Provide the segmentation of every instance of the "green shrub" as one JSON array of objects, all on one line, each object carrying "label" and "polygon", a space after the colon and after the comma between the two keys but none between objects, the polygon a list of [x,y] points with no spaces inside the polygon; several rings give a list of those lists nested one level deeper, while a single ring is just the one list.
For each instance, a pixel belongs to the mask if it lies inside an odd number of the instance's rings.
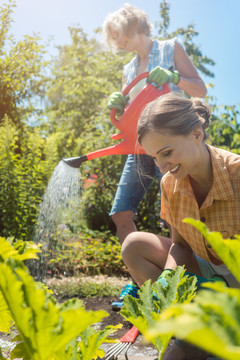
[{"label": "green shrub", "polygon": [[109,276],[114,275],[118,276],[127,274],[127,270],[122,260],[121,253],[121,247],[117,237],[112,235],[110,231],[93,231],[85,229],[74,235],[69,229],[65,229],[57,234],[55,239],[51,239],[51,249],[48,250],[41,264],[46,266],[45,272],[50,275],[60,275],[71,276],[80,274],[93,275],[104,274]]},{"label": "green shrub", "polygon": [[30,130],[27,126],[23,135],[14,124],[6,117],[3,123],[0,127],[0,171],[1,175],[0,180],[0,234],[5,237],[12,236],[16,238],[31,239],[38,213],[38,206],[41,201],[48,179],[53,169],[56,156],[54,146],[51,137],[47,140],[40,136],[37,130]]},{"label": "green shrub", "polygon": [[[82,206],[82,216],[85,220],[88,228],[94,230],[109,230],[113,233],[115,233],[115,226],[110,216],[109,215],[122,170],[126,157],[121,155],[119,156],[114,156],[92,161],[86,174],[96,174],[97,178],[96,182],[92,184],[83,191]],[[157,179],[155,178],[139,206],[135,216],[135,222],[139,231],[150,231],[155,233],[160,232],[164,235],[168,236],[168,232],[166,228],[162,229],[160,221],[160,193]],[[83,173],[82,179],[87,181],[87,176]]]},{"label": "green shrub", "polygon": [[115,155],[93,160],[86,165],[88,165],[86,169],[82,171],[82,176],[83,182],[87,181],[89,176],[93,174],[97,176],[96,182],[85,188],[82,194],[82,217],[85,219],[87,227],[92,230],[111,230],[114,234],[115,230],[115,226],[109,214],[120,177],[122,167],[126,157],[124,156]]},{"label": "green shrub", "polygon": [[49,286],[53,292],[54,296],[58,299],[58,301],[75,297],[80,298],[105,297],[114,296],[119,297],[122,288],[122,284],[117,284],[115,285],[108,281],[109,277],[103,280],[102,278],[100,282],[95,281],[96,278],[92,279],[85,280],[84,276],[79,278],[63,278],[62,281],[56,281],[50,282]]}]

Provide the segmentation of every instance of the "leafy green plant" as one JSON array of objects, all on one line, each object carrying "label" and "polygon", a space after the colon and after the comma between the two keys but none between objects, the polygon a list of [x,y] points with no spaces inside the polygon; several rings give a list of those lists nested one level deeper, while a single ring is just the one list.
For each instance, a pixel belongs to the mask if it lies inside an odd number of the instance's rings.
[{"label": "leafy green plant", "polygon": [[[108,315],[105,311],[87,311],[84,309],[81,301],[77,299],[73,299],[58,305],[46,288],[34,282],[27,269],[23,264],[24,260],[36,257],[36,252],[40,250],[36,245],[18,242],[12,246],[6,239],[0,238],[0,288],[2,296],[0,299],[4,301],[19,333],[13,340],[17,343],[11,354],[11,359],[19,358],[37,360],[45,360],[50,359],[54,360],[69,359],[91,359],[97,356],[99,353],[98,349],[102,342],[106,340],[107,336],[117,328],[109,327],[99,333],[89,329],[90,326],[99,321],[104,317]],[[87,342],[91,343],[91,351],[88,349]],[[76,340],[79,335],[81,340]]]},{"label": "leafy green plant", "polygon": [[54,241],[52,239],[52,247],[46,256],[47,271],[51,275],[58,274],[64,274],[69,276],[81,274],[95,275],[96,274],[117,275],[126,275],[127,270],[122,260],[121,253],[121,247],[116,236],[113,236],[110,231],[92,231],[87,229],[83,229],[74,234],[69,230],[59,233]]},{"label": "leafy green plant", "polygon": [[[228,360],[237,360],[240,356],[240,332],[239,328],[240,320],[240,290],[226,287],[221,283],[211,284],[207,282],[204,286],[209,290],[200,290],[191,304],[175,305],[171,306],[162,313],[154,325],[149,331],[148,335],[151,339],[160,336],[173,335],[179,338],[184,339],[202,348],[211,353]],[[235,234],[235,239],[223,239],[222,235],[218,232],[210,232],[206,225],[198,221],[191,219],[185,219],[184,221],[196,227],[202,234],[221,258],[229,269],[240,282],[240,263],[239,259],[240,251],[240,236]]]},{"label": "leafy green plant", "polygon": [[166,279],[168,284],[165,288],[158,282],[153,283],[152,286],[150,280],[146,281],[139,290],[139,299],[136,299],[130,296],[126,297],[124,301],[124,306],[121,311],[121,315],[128,321],[129,321],[138,328],[143,335],[156,347],[159,352],[159,360],[161,359],[172,335],[166,334],[160,336],[150,337],[148,335],[149,330],[159,318],[162,311],[168,308],[171,304],[182,303],[186,303],[191,302],[195,294],[196,286],[196,277],[184,277],[185,269],[179,266],[169,274],[166,275]]},{"label": "leafy green plant", "polygon": [[178,338],[183,339],[223,359],[230,360],[237,360],[240,356],[240,333],[239,329],[240,317],[240,290],[227,288],[222,284],[217,283],[205,285],[210,290],[201,290],[196,296],[193,303],[184,305],[177,305],[170,307],[163,312],[148,334],[151,339],[157,336],[174,336]]},{"label": "leafy green plant", "polygon": [[213,114],[211,120],[211,122],[208,133],[209,133],[211,143],[215,146],[223,148],[239,154],[240,152],[240,125],[238,120],[239,112],[239,107],[235,105],[231,106],[224,105],[219,107],[213,106]]},{"label": "leafy green plant", "polygon": [[[12,261],[17,261],[21,262],[30,259],[34,259],[38,258],[36,254],[40,251],[40,245],[37,245],[31,242],[16,241],[15,242],[13,238],[9,238],[7,242],[4,238],[0,237],[0,261],[3,262],[9,260],[10,257]],[[8,332],[10,328],[13,321],[13,317],[3,293],[0,290],[0,332]]]},{"label": "leafy green plant", "polygon": [[56,161],[56,155],[55,146],[51,137],[47,140],[41,137],[37,130],[27,132],[23,137],[16,125],[6,117],[0,127],[0,170],[1,174],[0,181],[0,235],[7,237],[12,236],[19,239],[31,240],[37,218],[38,212],[38,206],[41,201],[46,185]]},{"label": "leafy green plant", "polygon": [[[110,334],[118,328],[119,328],[123,325],[119,325],[115,326],[107,326],[104,330],[100,331],[96,331],[91,327],[89,327],[82,332],[81,335],[82,341],[78,343],[79,351],[78,349],[79,356],[80,354],[79,359],[84,360],[89,360],[96,359],[98,355],[100,358],[104,357],[104,351],[100,349],[99,350],[100,345],[104,342],[114,342],[111,340],[109,341],[107,337]],[[97,351],[94,349],[98,349]]]},{"label": "leafy green plant", "polygon": [[72,277],[69,281],[63,281],[61,284],[61,281],[55,282],[50,282],[49,286],[53,292],[54,296],[59,300],[75,297],[82,298],[97,297],[114,296],[119,297],[122,287],[122,285],[114,285],[110,283],[106,280],[103,280],[99,283],[89,280],[84,282],[84,278],[80,278],[77,282],[73,282]]},{"label": "leafy green plant", "polygon": [[240,235],[235,234],[235,239],[224,239],[220,232],[212,232],[208,229],[206,225],[200,221],[188,218],[183,221],[192,225],[198,229],[216,252],[222,260],[223,262],[237,279],[240,283]]}]

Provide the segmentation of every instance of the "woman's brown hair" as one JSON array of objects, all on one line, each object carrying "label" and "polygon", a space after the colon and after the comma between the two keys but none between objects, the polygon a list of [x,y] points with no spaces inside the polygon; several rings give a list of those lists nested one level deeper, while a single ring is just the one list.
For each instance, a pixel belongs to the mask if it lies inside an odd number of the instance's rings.
[{"label": "woman's brown hair", "polygon": [[205,131],[208,127],[210,123],[210,109],[198,99],[189,99],[173,92],[168,93],[168,94],[161,96],[147,105],[143,111],[138,123],[138,140],[140,144],[144,135],[150,131],[163,132],[163,131],[171,135],[188,135],[191,131],[200,126],[203,128],[204,134],[204,140],[208,137]]}]

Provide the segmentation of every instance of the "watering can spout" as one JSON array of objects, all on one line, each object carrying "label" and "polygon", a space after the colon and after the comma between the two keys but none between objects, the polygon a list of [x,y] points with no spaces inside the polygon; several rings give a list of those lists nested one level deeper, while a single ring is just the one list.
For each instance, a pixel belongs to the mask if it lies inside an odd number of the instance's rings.
[{"label": "watering can spout", "polygon": [[83,156],[68,158],[63,159],[64,162],[68,165],[74,168],[80,168],[80,165],[84,162],[88,160],[87,155],[83,155]]}]

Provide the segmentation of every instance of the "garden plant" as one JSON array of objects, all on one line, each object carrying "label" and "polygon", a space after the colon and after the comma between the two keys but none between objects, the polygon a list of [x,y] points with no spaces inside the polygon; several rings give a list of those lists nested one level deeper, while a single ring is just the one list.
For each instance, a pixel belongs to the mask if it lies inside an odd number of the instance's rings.
[{"label": "garden plant", "polygon": [[[82,301],[76,299],[72,299],[60,304],[58,304],[52,296],[50,291],[41,283],[34,282],[23,262],[28,259],[36,258],[37,254],[40,250],[38,245],[32,243],[20,241],[15,242],[11,239],[0,238],[0,331],[7,333],[11,330],[13,332],[12,327],[16,328],[17,334],[12,340],[14,347],[10,354],[11,359],[19,358],[37,360],[51,360],[74,359],[91,360],[99,356],[104,357],[104,351],[99,349],[102,342],[108,341],[108,335],[115,331],[118,327],[108,326],[103,330],[97,331],[91,326],[109,314],[104,311],[85,311]],[[4,359],[3,355],[0,348],[0,358]]]},{"label": "garden plant", "polygon": [[[228,288],[223,282],[209,283],[204,283],[204,287],[193,296],[192,287],[184,288],[182,301],[179,296],[175,296],[178,301],[170,301],[173,293],[177,295],[181,288],[184,278],[186,283],[186,277],[183,277],[184,273],[179,266],[175,272],[167,275],[167,279],[168,285],[164,288],[157,282],[152,285],[152,289],[148,281],[143,285],[140,292],[140,299],[127,298],[125,302],[124,307],[121,311],[122,315],[140,329],[144,336],[154,344],[159,349],[159,359],[161,359],[167,343],[173,336],[187,341],[223,359],[230,360],[237,360],[240,356],[240,289]],[[185,219],[184,221],[190,223],[199,230],[240,283],[240,235],[236,234],[235,239],[224,239],[220,233],[216,232],[210,232],[204,223],[193,219]],[[155,303],[151,295],[153,291],[159,298],[161,312],[156,310],[157,303]],[[174,279],[177,280],[178,273],[178,280],[174,285]],[[164,301],[168,298],[168,302]],[[192,277],[187,280],[192,280]]]}]

